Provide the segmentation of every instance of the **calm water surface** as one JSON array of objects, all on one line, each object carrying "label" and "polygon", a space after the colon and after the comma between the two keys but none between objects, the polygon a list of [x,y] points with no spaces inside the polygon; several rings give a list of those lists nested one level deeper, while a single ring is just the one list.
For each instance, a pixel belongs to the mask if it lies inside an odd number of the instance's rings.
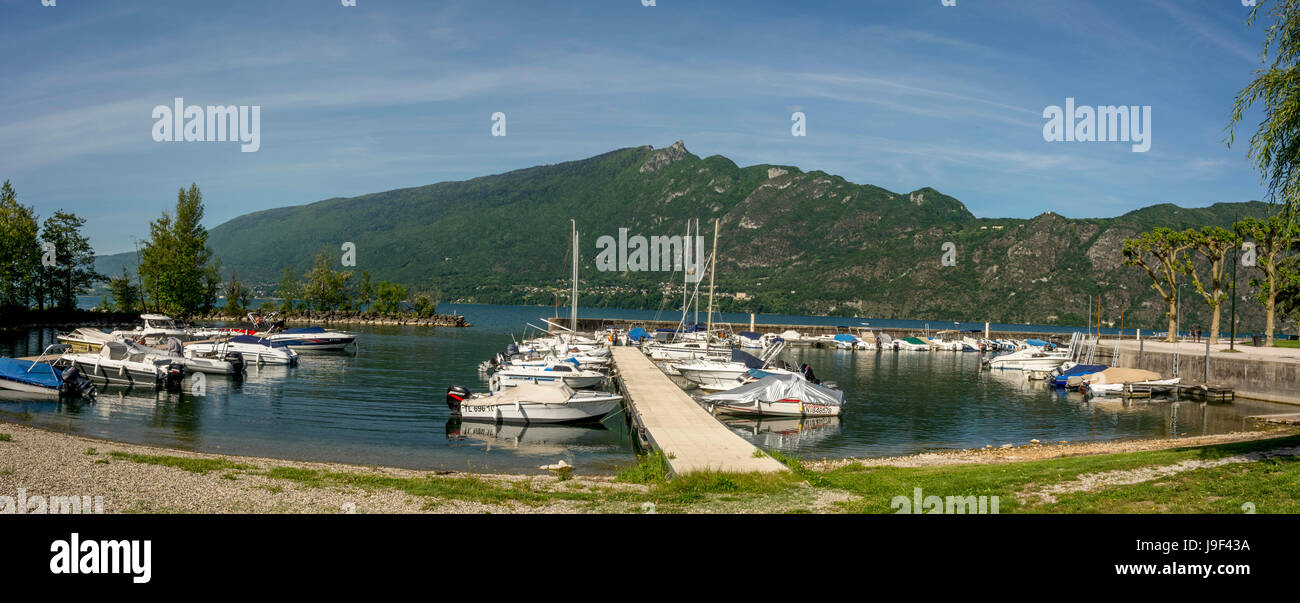
[{"label": "calm water surface", "polygon": [[[634,462],[634,447],[621,412],[594,426],[502,426],[452,421],[444,402],[444,388],[454,383],[485,390],[476,366],[515,339],[525,338],[525,323],[538,324],[549,308],[444,304],[439,311],[464,313],[474,326],[465,330],[400,327],[361,327],[358,353],[306,352],[297,367],[252,367],[242,382],[208,375],[205,396],[107,387],[96,402],[0,401],[0,419],[96,437],[199,451],[430,469],[466,469],[503,472],[528,471],[563,458],[583,472],[604,472]],[[853,352],[801,348],[786,352],[786,361],[812,363],[822,380],[835,381],[846,393],[847,407],[840,419],[723,420],[731,429],[758,445],[809,458],[906,454],[928,450],[1060,440],[1081,441],[1192,435],[1250,429],[1245,415],[1295,411],[1292,407],[1242,401],[1234,403],[1088,401],[1078,394],[1059,393],[1024,379],[1023,372],[980,371],[977,353]],[[53,330],[0,334],[0,356],[33,355],[55,339]],[[582,316],[654,319],[654,312],[583,308]],[[851,324],[852,319],[763,317],[772,323]]]}]

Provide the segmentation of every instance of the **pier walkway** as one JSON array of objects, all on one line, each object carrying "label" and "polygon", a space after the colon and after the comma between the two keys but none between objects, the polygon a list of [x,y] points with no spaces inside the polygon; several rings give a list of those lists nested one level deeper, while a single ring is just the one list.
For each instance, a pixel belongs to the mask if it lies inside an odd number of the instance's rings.
[{"label": "pier walkway", "polygon": [[777,472],[789,470],[783,464],[764,454],[756,455],[757,448],[729,430],[692,399],[635,346],[613,346],[612,350],[626,402],[653,447],[663,452],[670,467],[676,475],[699,471],[750,472]]}]

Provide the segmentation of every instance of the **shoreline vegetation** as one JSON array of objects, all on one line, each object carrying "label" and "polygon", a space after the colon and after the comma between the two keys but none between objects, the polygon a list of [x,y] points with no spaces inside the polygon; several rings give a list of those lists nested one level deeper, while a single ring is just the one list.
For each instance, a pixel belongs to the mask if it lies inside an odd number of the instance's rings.
[{"label": "shoreline vegetation", "polygon": [[1191,438],[1045,444],[936,452],[894,458],[799,461],[773,451],[766,451],[793,470],[779,475],[700,473],[670,477],[663,456],[653,453],[612,475],[594,475],[538,469],[528,475],[416,470],[201,453],[109,441],[0,421],[0,496],[15,497],[21,487],[28,501],[37,496],[102,496],[106,513],[894,513],[897,499],[918,494],[949,498],[999,497],[999,513],[1297,513],[1300,502],[1291,495],[1300,473],[1300,429],[1288,427]]}]

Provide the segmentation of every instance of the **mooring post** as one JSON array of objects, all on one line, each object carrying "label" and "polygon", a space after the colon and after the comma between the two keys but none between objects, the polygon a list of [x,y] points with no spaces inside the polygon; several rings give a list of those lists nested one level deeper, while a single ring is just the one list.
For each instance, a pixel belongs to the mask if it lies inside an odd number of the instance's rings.
[{"label": "mooring post", "polygon": [[1143,365],[1144,341],[1141,337],[1140,333],[1140,329],[1138,329],[1137,334],[1139,342],[1139,356],[1137,366],[1138,369],[1142,369]]}]

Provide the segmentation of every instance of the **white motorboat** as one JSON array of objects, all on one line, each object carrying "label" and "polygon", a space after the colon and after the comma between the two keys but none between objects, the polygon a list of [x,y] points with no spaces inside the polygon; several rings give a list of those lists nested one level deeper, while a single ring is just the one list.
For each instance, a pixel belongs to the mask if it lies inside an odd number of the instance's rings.
[{"label": "white motorboat", "polygon": [[128,340],[123,343],[129,347],[133,353],[137,353],[147,359],[155,361],[164,360],[181,363],[190,372],[199,372],[207,374],[232,375],[242,375],[245,368],[242,356],[239,352],[229,351],[221,357],[208,357],[200,355],[194,355],[186,356],[184,346],[180,340],[175,338],[169,338],[167,351],[142,345]]},{"label": "white motorboat", "polygon": [[160,358],[135,349],[123,341],[109,341],[102,344],[99,352],[65,352],[61,357],[61,361],[75,366],[88,377],[94,379],[101,379],[109,383],[133,386],[179,388],[186,371],[184,364],[169,358]]},{"label": "white motorboat", "polygon": [[155,342],[161,342],[170,337],[177,337],[183,341],[190,338],[190,333],[177,325],[173,319],[165,315],[157,314],[141,314],[142,325],[130,331],[114,331],[111,335],[124,337],[138,341]]},{"label": "white motorboat", "polygon": [[704,396],[703,400],[713,405],[714,409],[721,412],[765,416],[836,416],[840,414],[844,401],[842,391],[831,389],[811,382],[797,375],[783,374],[770,374],[760,379],[730,390]]},{"label": "white motorboat", "polygon": [[74,352],[88,352],[97,353],[102,344],[115,338],[112,334],[94,328],[79,328],[70,333],[56,335],[58,341],[69,346],[70,350]]},{"label": "white motorboat", "polygon": [[277,332],[263,332],[257,334],[275,343],[281,343],[292,349],[300,351],[323,350],[338,350],[343,349],[355,342],[358,335],[353,333],[330,330],[319,327],[304,327],[281,330]]},{"label": "white motorboat", "polygon": [[993,357],[988,362],[989,369],[1030,370],[1054,370],[1071,359],[1068,350],[1047,350],[1041,347],[1031,347],[1018,351]]},{"label": "white motorboat", "polygon": [[893,340],[895,349],[906,351],[930,351],[933,349],[930,341],[915,337],[901,337]]},{"label": "white motorboat", "polygon": [[581,369],[576,361],[552,361],[540,366],[531,366],[515,367],[507,365],[500,368],[494,376],[498,379],[501,387],[512,387],[522,384],[562,384],[575,389],[598,387],[605,383],[606,375],[599,371]]},{"label": "white motorboat", "polygon": [[299,357],[298,353],[283,343],[251,335],[237,335],[228,339],[214,342],[196,343],[186,346],[184,351],[185,357],[198,358],[225,358],[229,352],[239,352],[246,364],[268,364],[293,365],[297,363]]},{"label": "white motorboat", "polygon": [[776,357],[784,347],[779,344],[765,352],[762,358],[757,358],[742,350],[732,350],[730,361],[706,359],[675,363],[671,364],[680,376],[702,387],[734,386],[738,378],[748,373],[750,369],[764,369],[772,358]]},{"label": "white motorboat", "polygon": [[465,420],[518,423],[570,423],[597,420],[612,411],[624,399],[621,395],[590,391],[577,391],[563,384],[549,385],[523,384],[498,392],[477,395],[460,386],[448,387],[446,394],[446,402],[453,415]]},{"label": "white motorboat", "polygon": [[675,361],[705,359],[711,357],[717,357],[726,358],[730,351],[730,347],[719,345],[709,345],[703,342],[693,343],[646,344],[643,349],[653,361]]}]

